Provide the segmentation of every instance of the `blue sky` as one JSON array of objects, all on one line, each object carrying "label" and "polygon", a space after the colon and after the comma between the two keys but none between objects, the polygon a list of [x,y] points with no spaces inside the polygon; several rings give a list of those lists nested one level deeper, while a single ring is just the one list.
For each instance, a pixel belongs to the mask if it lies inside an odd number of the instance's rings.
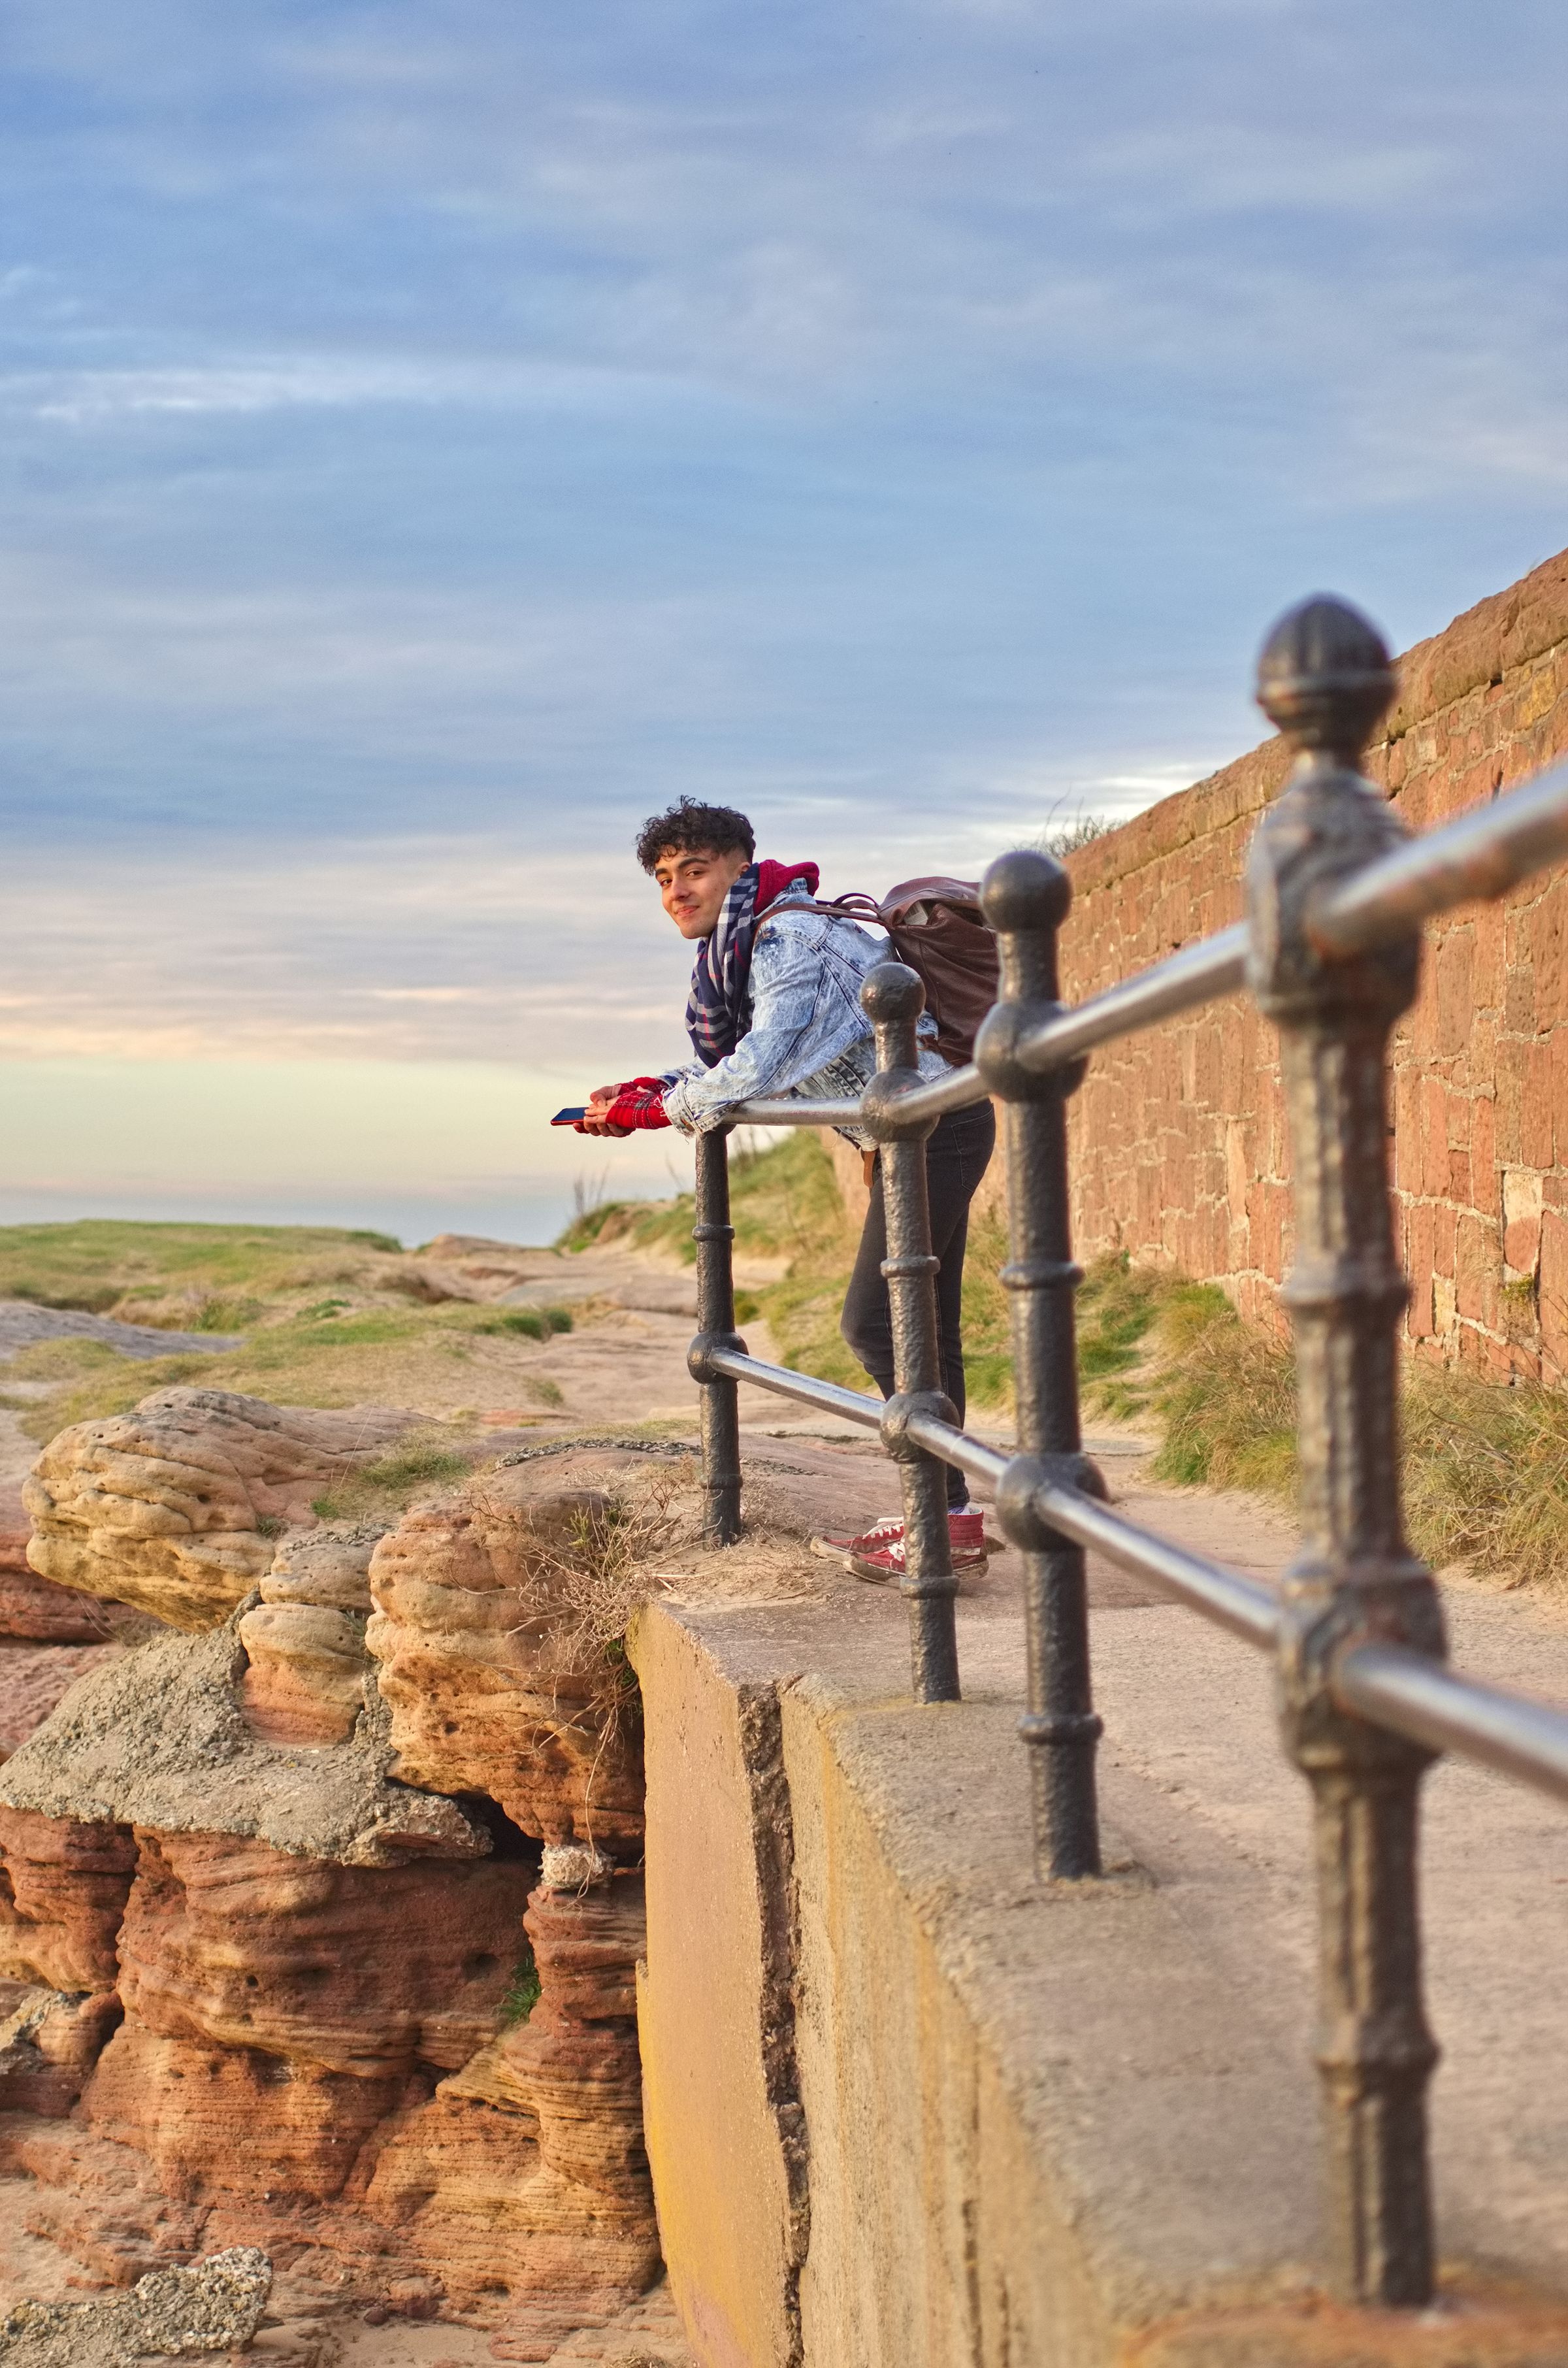
[{"label": "blue sky", "polygon": [[[1124,814],[1250,745],[1250,659],[1273,613],[1311,588],[1345,590],[1408,643],[1568,541],[1563,89],[1568,28],[1560,5],[1191,0],[772,7],[420,0],[377,6],[20,0],[0,53],[0,666],[4,673],[0,1216],[92,1206],[309,1209],[513,1231],[551,1223],[583,1147],[538,1124],[567,1089],[675,1057],[684,960],[627,856],[635,822],[683,789],[747,805],[774,852],[818,854],[832,887],[970,865],[1080,808]],[[663,1153],[619,1152],[617,1178],[667,1184]]]}]

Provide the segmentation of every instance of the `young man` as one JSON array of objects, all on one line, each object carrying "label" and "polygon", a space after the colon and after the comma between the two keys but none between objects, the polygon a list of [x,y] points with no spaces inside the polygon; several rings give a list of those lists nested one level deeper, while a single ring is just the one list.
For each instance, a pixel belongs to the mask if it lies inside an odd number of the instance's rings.
[{"label": "young man", "polygon": [[[588,1103],[580,1131],[603,1136],[668,1125],[693,1135],[720,1125],[736,1104],[760,1097],[853,1100],[875,1071],[874,1037],[858,998],[861,983],[888,950],[855,922],[816,909],[817,865],[756,860],[753,827],[738,811],[684,800],[643,825],[635,849],[678,931],[698,947],[686,1020],[699,1063],[689,1067],[597,1088]],[[965,1392],[960,1332],[961,1288],[970,1202],[994,1148],[994,1115],[988,1099],[943,1117],[927,1143],[927,1171],[945,1391],[963,1418]],[[875,1164],[867,1216],[841,1321],[842,1336],[886,1397],[894,1387],[891,1312],[881,1264],[887,1251],[880,1158]],[[858,1536],[813,1541],[864,1578],[897,1581],[903,1570],[903,1520],[892,1516]],[[962,1474],[948,1467],[949,1515],[955,1569],[983,1565],[987,1551],[981,1514],[970,1508]],[[923,1076],[940,1077],[948,1064],[927,1042],[918,1058]],[[840,1131],[864,1151],[871,1140],[852,1124]],[[925,1018],[920,1035],[934,1037],[936,1023]]]}]

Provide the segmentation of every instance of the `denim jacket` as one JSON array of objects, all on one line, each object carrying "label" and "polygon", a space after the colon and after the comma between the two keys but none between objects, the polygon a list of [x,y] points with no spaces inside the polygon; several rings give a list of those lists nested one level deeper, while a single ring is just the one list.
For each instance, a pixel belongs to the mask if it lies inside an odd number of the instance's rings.
[{"label": "denim jacket", "polygon": [[[752,1025],[733,1052],[710,1068],[694,1066],[672,1073],[663,1104],[670,1122],[688,1136],[719,1126],[735,1103],[760,1098],[853,1099],[876,1070],[873,1032],[858,998],[868,971],[889,957],[887,948],[855,923],[819,913],[803,887],[790,886],[770,908],[756,929],[750,974]],[[932,1079],[948,1074],[948,1064],[927,1042],[920,1048],[920,1074]],[[871,1139],[854,1125],[838,1130],[863,1149]],[[924,1015],[918,1030],[923,1039],[935,1036],[935,1022]]]}]

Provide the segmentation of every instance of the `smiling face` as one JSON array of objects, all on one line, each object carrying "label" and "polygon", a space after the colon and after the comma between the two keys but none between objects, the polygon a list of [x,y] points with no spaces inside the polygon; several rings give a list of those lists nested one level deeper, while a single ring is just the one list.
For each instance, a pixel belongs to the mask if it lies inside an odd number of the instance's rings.
[{"label": "smiling face", "polygon": [[751,859],[741,849],[721,854],[710,851],[670,848],[660,853],[653,872],[660,890],[663,905],[684,939],[698,939],[712,935],[728,890]]}]

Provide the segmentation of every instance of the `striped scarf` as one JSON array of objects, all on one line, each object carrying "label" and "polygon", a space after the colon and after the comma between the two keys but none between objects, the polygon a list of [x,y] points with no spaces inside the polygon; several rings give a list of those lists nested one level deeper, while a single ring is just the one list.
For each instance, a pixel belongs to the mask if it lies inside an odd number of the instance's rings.
[{"label": "striped scarf", "polygon": [[751,1026],[750,973],[754,941],[758,924],[790,882],[800,879],[814,897],[819,881],[818,866],[808,861],[790,864],[768,860],[748,863],[730,887],[712,935],[701,941],[693,972],[686,1018],[688,1033],[698,1058],[710,1068],[733,1051]]}]

